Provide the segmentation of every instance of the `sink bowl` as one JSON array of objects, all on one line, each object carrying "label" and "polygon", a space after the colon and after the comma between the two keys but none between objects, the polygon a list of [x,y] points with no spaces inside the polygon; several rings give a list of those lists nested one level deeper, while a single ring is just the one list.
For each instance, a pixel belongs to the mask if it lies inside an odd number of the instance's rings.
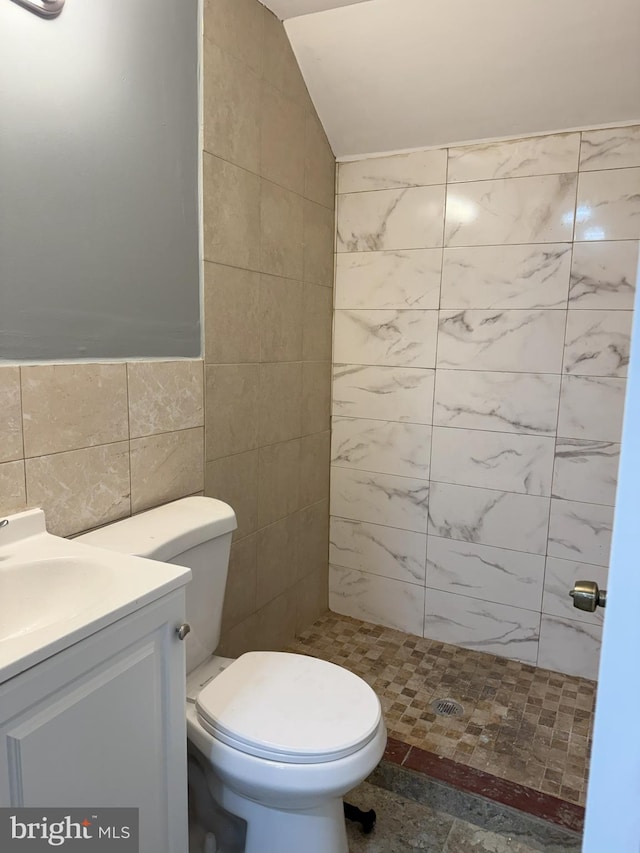
[{"label": "sink bowl", "polygon": [[191,576],[190,569],[114,552],[49,534],[46,530],[45,517],[42,509],[32,509],[8,517],[8,524],[0,528],[0,684],[21,673],[43,660],[186,584]]},{"label": "sink bowl", "polygon": [[113,569],[78,557],[52,557],[26,562],[13,562],[4,567],[0,561],[0,641],[14,639],[41,629],[61,621],[65,621],[77,616],[108,596],[109,583],[114,581]]}]

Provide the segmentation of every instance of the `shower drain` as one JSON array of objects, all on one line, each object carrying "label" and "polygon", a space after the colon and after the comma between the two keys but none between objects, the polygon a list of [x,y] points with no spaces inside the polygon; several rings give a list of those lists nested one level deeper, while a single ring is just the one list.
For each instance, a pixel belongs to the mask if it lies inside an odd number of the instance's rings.
[{"label": "shower drain", "polygon": [[459,716],[463,714],[464,710],[463,706],[454,700],[447,698],[442,699],[437,699],[431,703],[431,708],[434,713],[439,716],[445,716],[449,717],[454,716]]}]

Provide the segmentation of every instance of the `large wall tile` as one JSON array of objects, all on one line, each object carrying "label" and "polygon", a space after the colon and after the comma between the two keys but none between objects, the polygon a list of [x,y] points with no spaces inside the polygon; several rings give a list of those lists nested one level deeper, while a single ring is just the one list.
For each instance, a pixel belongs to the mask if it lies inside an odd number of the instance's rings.
[{"label": "large wall tile", "polygon": [[27,366],[21,367],[22,399],[25,455],[31,457],[125,440],[129,437],[126,364],[97,363],[93,364],[71,363]]},{"label": "large wall tile", "polygon": [[261,119],[259,123],[255,121],[256,110],[253,110],[253,121],[260,131],[260,169],[263,177],[301,195],[304,189],[305,153],[305,125],[306,119],[304,107],[298,102],[286,96],[268,82],[263,81],[262,92]]},{"label": "large wall tile", "polygon": [[336,257],[336,309],[435,309],[439,307],[442,260],[442,250],[437,248],[371,252],[340,253]]},{"label": "large wall tile", "polygon": [[441,427],[433,427],[431,479],[435,481],[488,488],[517,493],[537,495],[550,495],[554,453],[554,439],[550,437]]},{"label": "large wall tile", "polygon": [[451,370],[439,369],[436,375],[434,421],[436,425],[527,434],[553,435],[556,430],[561,377],[545,374],[528,374]]},{"label": "large wall tile", "polygon": [[331,362],[305,362],[302,366],[302,396],[301,429],[303,435],[327,430],[330,426],[331,400]]},{"label": "large wall tile", "polygon": [[435,367],[438,311],[337,310],[335,314],[334,341],[334,361],[342,363],[414,367]]},{"label": "large wall tile", "polygon": [[262,180],[260,200],[260,264],[263,272],[302,280],[303,270],[303,200],[300,196],[269,181]]},{"label": "large wall tile", "polygon": [[338,192],[342,194],[374,190],[392,189],[402,187],[414,187],[445,183],[447,174],[447,149],[432,149],[382,157],[377,157],[358,161],[341,163],[338,168]]},{"label": "large wall tile", "polygon": [[302,358],[306,361],[331,361],[333,313],[332,306],[332,293],[329,288],[307,283],[304,287],[303,299],[302,342]]},{"label": "large wall tile", "polygon": [[2,420],[0,420],[0,463],[17,460],[23,457],[22,414],[20,379],[20,367],[2,366],[0,370],[0,411],[2,411]]},{"label": "large wall tile", "polygon": [[232,544],[230,554],[227,580],[225,588],[222,622],[222,634],[226,632],[256,611],[257,563],[257,534],[252,535]]},{"label": "large wall tile", "polygon": [[633,167],[640,167],[640,126],[634,126],[588,131],[583,131],[580,155],[580,171]]},{"label": "large wall tile", "polygon": [[296,611],[296,634],[307,628],[328,611],[328,565],[322,572],[309,574],[298,580],[295,587]]},{"label": "large wall tile", "polygon": [[538,665],[543,668],[593,680],[597,679],[602,631],[600,627],[582,622],[543,615],[541,620]]},{"label": "large wall tile", "polygon": [[333,467],[331,473],[331,500],[332,514],[345,518],[386,525],[402,529],[425,533],[427,528],[427,513],[429,493],[429,483],[425,480]]},{"label": "large wall tile", "polygon": [[530,243],[556,243],[571,240],[575,197],[576,174],[540,176],[466,183],[449,186],[447,192],[445,246],[464,246]]},{"label": "large wall tile", "polygon": [[598,608],[593,613],[580,610],[574,607],[572,598],[569,594],[578,580],[593,580],[604,590],[607,585],[608,570],[604,567],[551,557],[546,558],[542,612],[546,614],[576,621],[584,621],[599,625],[603,623],[604,613],[602,608]]},{"label": "large wall tile", "polygon": [[260,355],[259,273],[227,266],[205,262],[204,267],[204,314],[205,336],[205,359],[207,363],[234,363],[259,361]]},{"label": "large wall tile", "polygon": [[602,566],[608,566],[613,520],[613,507],[565,500],[552,499],[549,529],[548,555],[564,559],[577,560]]},{"label": "large wall tile", "polygon": [[19,460],[0,464],[0,517],[8,514],[23,510],[26,506],[25,460]]},{"label": "large wall tile", "polygon": [[636,239],[640,238],[640,168],[633,168],[581,173],[579,177],[576,214],[575,241],[615,240]]},{"label": "large wall tile", "polygon": [[434,385],[434,371],[426,369],[335,364],[333,376],[333,412],[336,416],[357,417],[427,424],[431,423]]},{"label": "large wall tile", "polygon": [[205,496],[216,498],[226,502],[235,510],[238,527],[233,537],[240,539],[254,532],[258,526],[258,450],[253,450],[209,462],[205,465]]},{"label": "large wall tile", "polygon": [[306,282],[310,282],[332,288],[334,276],[334,233],[335,223],[333,210],[328,209],[305,198],[303,217],[303,240],[304,244],[303,263],[303,277]]},{"label": "large wall tile", "polygon": [[632,320],[632,311],[607,311],[601,310],[577,311],[569,310],[567,320],[563,369],[566,374],[581,375],[626,377],[629,360],[630,343]]},{"label": "large wall tile", "polygon": [[297,622],[296,589],[292,587],[257,611],[256,628],[252,638],[250,649],[279,651],[289,643],[295,634]]},{"label": "large wall tile", "polygon": [[302,437],[300,441],[300,475],[299,503],[302,508],[329,498],[330,447],[331,436],[328,430],[324,432]]},{"label": "large wall tile", "polygon": [[443,483],[431,483],[428,531],[430,535],[511,549],[536,554],[544,554],[546,550],[549,512],[549,498],[518,494]]},{"label": "large wall tile", "polygon": [[239,365],[206,365],[206,393],[205,397],[206,415],[206,436],[205,457],[207,461],[258,448],[258,438],[259,364],[241,364]]},{"label": "large wall tile", "polygon": [[300,361],[302,356],[303,286],[299,281],[273,276],[262,275],[260,285],[260,360],[264,362],[285,361]]},{"label": "large wall tile", "polygon": [[284,27],[277,17],[267,9],[264,9],[264,48],[262,69],[264,78],[285,94],[304,104],[309,103],[309,96],[300,69]]},{"label": "large wall tile", "polygon": [[419,585],[425,585],[425,570],[426,534],[396,529],[391,527],[332,517],[330,528],[330,542],[329,559],[332,564]]},{"label": "large wall tile", "polygon": [[505,604],[539,612],[541,604],[545,564],[545,556],[529,554],[482,545],[429,536],[427,540],[427,587],[493,602]]},{"label": "large wall tile", "polygon": [[335,204],[335,177],[336,165],[334,156],[321,123],[314,113],[308,112],[306,117],[305,140],[305,171],[304,194],[306,198],[323,205],[333,211]]},{"label": "large wall tile", "polygon": [[620,452],[620,444],[615,442],[594,441],[579,439],[558,438],[556,445],[552,493],[554,497],[614,506],[616,492],[618,467]]},{"label": "large wall tile", "polygon": [[529,373],[561,373],[566,314],[562,311],[550,310],[511,310],[507,311],[467,310],[461,312],[441,311],[439,325],[437,367],[501,371],[516,370]]},{"label": "large wall tile", "polygon": [[[608,556],[640,240],[640,132],[637,128],[557,134],[380,157],[340,164],[338,174],[336,282],[334,322],[332,485],[331,605],[354,616],[411,631],[403,606],[385,605],[380,582],[426,585],[425,635],[537,664],[540,616],[569,622],[569,629],[547,630],[545,651],[554,667],[575,671],[570,654],[553,658],[554,646],[583,616],[572,612],[568,592],[575,573],[602,578]],[[406,503],[408,482],[428,499],[426,579],[422,501]],[[437,332],[421,322],[439,310]],[[444,221],[439,201],[443,183],[447,192]],[[447,173],[440,172],[446,152]]]},{"label": "large wall tile", "polygon": [[203,153],[203,210],[204,226],[203,248],[205,260],[256,270],[260,264],[260,178],[254,174],[208,153]]},{"label": "large wall tile", "polygon": [[324,500],[304,508],[299,512],[300,536],[300,552],[298,566],[297,578],[300,579],[312,573],[317,574],[326,573],[328,565],[329,533],[329,513],[328,500]]},{"label": "large wall tile", "polygon": [[257,578],[256,607],[260,608],[294,585],[300,553],[300,537],[299,518],[297,514],[293,514],[260,530],[257,535]]},{"label": "large wall tile", "polygon": [[633,309],[637,280],[640,244],[636,241],[597,241],[585,243],[575,243],[573,249],[569,303],[569,308],[600,309]]},{"label": "large wall tile", "polygon": [[620,441],[624,408],[626,383],[624,379],[603,377],[565,376],[562,380],[559,414],[558,435],[562,437],[616,442]]},{"label": "large wall tile", "polygon": [[[203,48],[203,142],[204,150],[221,158],[256,173],[260,160],[260,125],[254,120],[260,109],[261,85],[259,76],[244,63],[223,50],[211,41],[204,39]],[[233,121],[228,120],[233,115]]]},{"label": "large wall tile", "polygon": [[203,363],[199,361],[144,362],[138,360],[127,365],[130,434],[132,438],[202,426],[204,422],[203,395]]},{"label": "large wall tile", "polygon": [[337,466],[428,479],[431,448],[431,427],[426,425],[372,420],[335,417],[332,423],[332,464]]},{"label": "large wall tile", "polygon": [[204,32],[205,38],[212,40],[228,53],[240,59],[255,71],[260,72],[262,66],[263,48],[264,9],[252,0],[204,0]]},{"label": "large wall tile", "polygon": [[442,280],[441,307],[445,309],[521,309],[566,307],[571,263],[571,243],[542,245],[482,246],[451,248],[444,249]]},{"label": "large wall tile", "polygon": [[300,439],[290,441],[274,444],[260,448],[259,455],[259,475],[257,487],[258,511],[257,523],[259,527],[263,527],[300,509],[300,478],[301,462]]},{"label": "large wall tile", "polygon": [[337,252],[346,252],[438,247],[443,244],[444,186],[433,186],[394,190],[383,190],[370,193],[345,194],[338,197],[337,220]]},{"label": "large wall tile", "polygon": [[423,630],[425,591],[424,587],[337,566],[330,565],[330,578],[329,605],[332,611],[355,618],[397,629],[420,636]]},{"label": "large wall tile", "polygon": [[282,362],[260,364],[259,407],[258,411],[259,439],[260,445],[266,445],[298,437],[301,433],[302,397],[302,364],[298,362]]},{"label": "large wall tile", "polygon": [[202,491],[204,485],[203,468],[204,449],[203,444],[204,436],[202,427],[131,440],[131,509],[135,513],[150,507]]},{"label": "large wall tile", "polygon": [[540,136],[499,142],[449,148],[448,174],[447,178],[449,182],[471,181],[573,172],[577,170],[580,145],[580,133],[574,133]]},{"label": "large wall tile", "polygon": [[[58,536],[68,536],[129,515],[132,509],[130,493],[129,447],[127,441],[42,456],[26,460],[27,501],[30,506],[41,507],[45,511],[48,531]],[[144,474],[151,479],[158,460],[155,455],[149,461],[150,468]],[[140,439],[137,441],[152,441],[155,439]]]},{"label": "large wall tile", "polygon": [[458,645],[478,651],[516,659],[532,664],[537,662],[540,615],[532,611],[474,599],[437,590],[427,589],[424,636],[438,641]]}]

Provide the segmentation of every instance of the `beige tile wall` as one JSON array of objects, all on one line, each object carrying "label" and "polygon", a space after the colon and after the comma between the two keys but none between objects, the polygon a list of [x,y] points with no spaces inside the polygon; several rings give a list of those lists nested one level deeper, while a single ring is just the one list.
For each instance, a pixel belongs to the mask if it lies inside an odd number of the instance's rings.
[{"label": "beige tile wall", "polygon": [[279,648],[327,607],[328,500],[330,383],[335,179],[335,161],[307,92],[282,24],[256,0],[205,0],[204,89],[205,426],[205,494],[227,500],[236,510],[239,525],[233,544],[224,615],[222,653],[235,655],[249,648]]},{"label": "beige tile wall", "polygon": [[0,367],[0,516],[36,505],[45,509],[49,531],[66,537],[143,510],[203,490],[203,441],[204,437],[203,362],[199,360],[116,363],[75,363]]}]

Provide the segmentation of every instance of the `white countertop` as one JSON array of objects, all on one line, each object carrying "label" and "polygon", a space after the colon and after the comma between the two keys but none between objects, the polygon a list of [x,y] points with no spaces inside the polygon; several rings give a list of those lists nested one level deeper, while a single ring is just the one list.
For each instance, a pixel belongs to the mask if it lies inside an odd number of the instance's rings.
[{"label": "white countertop", "polygon": [[51,656],[184,585],[192,578],[188,568],[108,551],[46,533],[44,514],[40,509],[9,516],[9,525],[0,529],[0,684]]}]

